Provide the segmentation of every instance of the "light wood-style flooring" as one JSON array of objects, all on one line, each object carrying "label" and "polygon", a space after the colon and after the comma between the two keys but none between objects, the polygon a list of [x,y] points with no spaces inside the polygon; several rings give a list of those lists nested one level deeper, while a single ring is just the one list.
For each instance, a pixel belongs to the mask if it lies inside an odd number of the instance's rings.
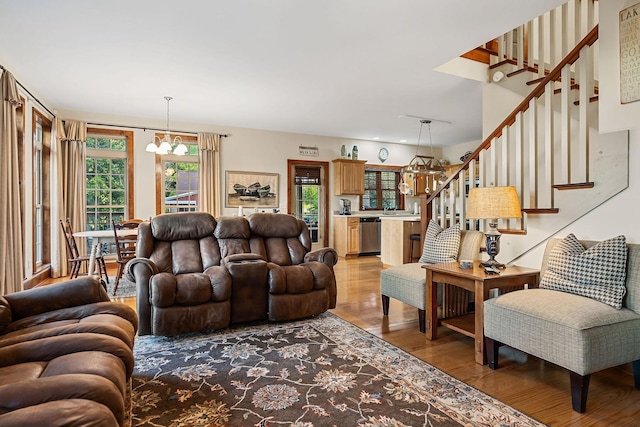
[{"label": "light wood-style flooring", "polygon": [[[627,365],[592,374],[586,414],[579,414],[571,410],[569,375],[566,370],[507,348],[501,348],[500,369],[493,371],[487,366],[475,364],[472,339],[443,327],[439,328],[437,340],[427,341],[424,334],[419,332],[416,309],[392,299],[388,318],[382,315],[379,281],[380,272],[383,267],[378,256],[369,256],[346,260],[341,258],[335,268],[338,290],[337,307],[331,312],[436,367],[454,377],[551,426],[640,426],[640,390],[634,390],[631,366]],[[117,299],[135,308],[135,297]]]}]

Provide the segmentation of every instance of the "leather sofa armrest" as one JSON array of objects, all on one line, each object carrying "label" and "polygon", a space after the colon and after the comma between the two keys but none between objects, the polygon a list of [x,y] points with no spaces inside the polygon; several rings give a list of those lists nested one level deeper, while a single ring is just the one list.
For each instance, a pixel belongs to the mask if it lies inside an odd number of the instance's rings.
[{"label": "leather sofa armrest", "polygon": [[11,311],[13,321],[28,317],[66,308],[76,307],[98,302],[110,301],[109,297],[102,285],[98,276],[87,276],[80,278],[66,281],[5,295],[4,297],[8,303]]},{"label": "leather sofa armrest", "polygon": [[151,308],[149,294],[149,281],[152,275],[157,274],[159,270],[156,264],[148,258],[137,257],[129,261],[126,266],[126,277],[130,280],[136,283],[136,309],[139,321],[138,333],[140,336],[151,334]]},{"label": "leather sofa armrest", "polygon": [[221,266],[225,266],[230,263],[234,263],[246,261],[253,261],[264,260],[260,255],[252,253],[242,253],[240,254],[235,254],[224,257],[221,262]]},{"label": "leather sofa armrest", "polygon": [[287,287],[286,273],[282,267],[274,263],[267,263],[268,269],[268,277],[269,293],[274,294],[282,294],[286,293]]},{"label": "leather sofa armrest", "polygon": [[307,253],[304,258],[304,262],[309,262],[316,261],[321,262],[326,265],[333,270],[333,266],[338,262],[338,256],[335,250],[331,248],[321,248]]},{"label": "leather sofa armrest", "polygon": [[[151,260],[147,258],[134,258],[127,263],[125,268],[126,274],[127,279],[131,281],[136,282],[139,275],[142,276],[146,276],[147,280],[152,275],[157,274],[159,270],[156,264]],[[136,266],[141,266],[144,268],[136,268]]]}]

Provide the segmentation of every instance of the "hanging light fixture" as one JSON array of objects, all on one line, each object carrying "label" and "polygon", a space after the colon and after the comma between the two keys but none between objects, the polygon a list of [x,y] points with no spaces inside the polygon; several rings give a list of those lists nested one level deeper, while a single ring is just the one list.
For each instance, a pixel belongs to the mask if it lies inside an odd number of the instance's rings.
[{"label": "hanging light fixture", "polygon": [[[420,121],[420,130],[416,150],[416,154],[411,160],[408,165],[404,166],[403,172],[408,173],[430,175],[445,175],[445,169],[438,159],[434,158],[433,151],[433,147],[430,128],[431,124],[431,120],[425,119]],[[431,152],[431,156],[423,156],[417,154],[420,146],[422,130],[425,124],[428,124],[429,139]]]},{"label": "hanging light fixture", "polygon": [[[410,190],[410,186],[404,181],[404,174],[423,175],[436,175],[437,183],[442,184],[447,178],[445,173],[445,169],[439,160],[434,157],[433,152],[433,146],[430,127],[432,120],[428,119],[420,119],[420,127],[418,140],[416,148],[416,154],[407,165],[403,167],[401,172],[403,178],[398,186],[399,190],[402,194],[409,194]],[[422,130],[425,124],[428,125],[429,139],[430,147],[431,151],[430,156],[419,155],[418,153],[420,146]]]},{"label": "hanging light fixture", "polygon": [[[167,102],[167,121],[165,135],[161,140],[158,136],[155,136],[155,140],[149,143],[146,148],[146,152],[152,152],[158,154],[167,154],[173,150],[173,154],[180,155],[185,155],[188,150],[185,144],[183,144],[180,136],[176,136],[172,141],[171,139],[169,123],[169,103],[173,98],[169,96],[165,96],[164,98]],[[176,148],[172,148],[174,144]]]}]

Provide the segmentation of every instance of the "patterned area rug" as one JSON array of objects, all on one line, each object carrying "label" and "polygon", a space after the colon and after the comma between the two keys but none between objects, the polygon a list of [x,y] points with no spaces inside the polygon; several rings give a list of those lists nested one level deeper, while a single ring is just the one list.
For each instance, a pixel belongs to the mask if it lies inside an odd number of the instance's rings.
[{"label": "patterned area rug", "polygon": [[270,426],[284,425],[300,427],[329,426],[543,426],[540,423],[355,326],[329,313],[308,320],[288,323],[249,326],[210,333],[188,334],[177,337],[138,337],[135,346],[135,369],[133,377],[132,420],[134,426]]},{"label": "patterned area rug", "polygon": [[115,284],[115,276],[109,276],[109,282],[107,285],[107,291],[110,297],[132,297],[136,295],[136,290],[135,283],[128,280],[123,276],[119,282],[117,291],[115,296],[113,295],[113,291]]}]

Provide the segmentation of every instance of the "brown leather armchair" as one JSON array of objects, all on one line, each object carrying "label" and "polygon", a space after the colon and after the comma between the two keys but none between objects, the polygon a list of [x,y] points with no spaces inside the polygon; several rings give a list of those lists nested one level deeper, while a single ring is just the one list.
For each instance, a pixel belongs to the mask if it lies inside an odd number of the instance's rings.
[{"label": "brown leather armchair", "polygon": [[123,304],[111,301],[96,275],[0,296],[0,426],[46,425],[111,426],[124,425],[126,406],[126,387],[132,373],[134,361],[132,349],[137,328],[137,317],[133,309]]},{"label": "brown leather armchair", "polygon": [[206,213],[177,213],[160,215],[139,226],[136,258],[127,264],[127,275],[137,283],[137,300],[140,323],[139,334],[172,335],[186,332],[224,328],[230,324],[258,320],[289,320],[311,316],[335,307],[336,291],[333,266],[337,260],[335,250],[328,248],[311,252],[311,242],[306,224],[289,215],[258,213],[248,217],[225,217],[217,219]]},{"label": "brown leather armchair", "polygon": [[140,323],[139,335],[173,335],[198,330],[219,329],[228,326],[230,317],[231,277],[226,268],[220,266],[221,255],[217,240],[214,236],[217,221],[207,213],[193,213],[165,214],[157,216],[150,221],[142,223],[138,228],[138,240],[136,248],[136,257],[127,264],[128,277],[136,282],[137,292],[137,311]]}]

